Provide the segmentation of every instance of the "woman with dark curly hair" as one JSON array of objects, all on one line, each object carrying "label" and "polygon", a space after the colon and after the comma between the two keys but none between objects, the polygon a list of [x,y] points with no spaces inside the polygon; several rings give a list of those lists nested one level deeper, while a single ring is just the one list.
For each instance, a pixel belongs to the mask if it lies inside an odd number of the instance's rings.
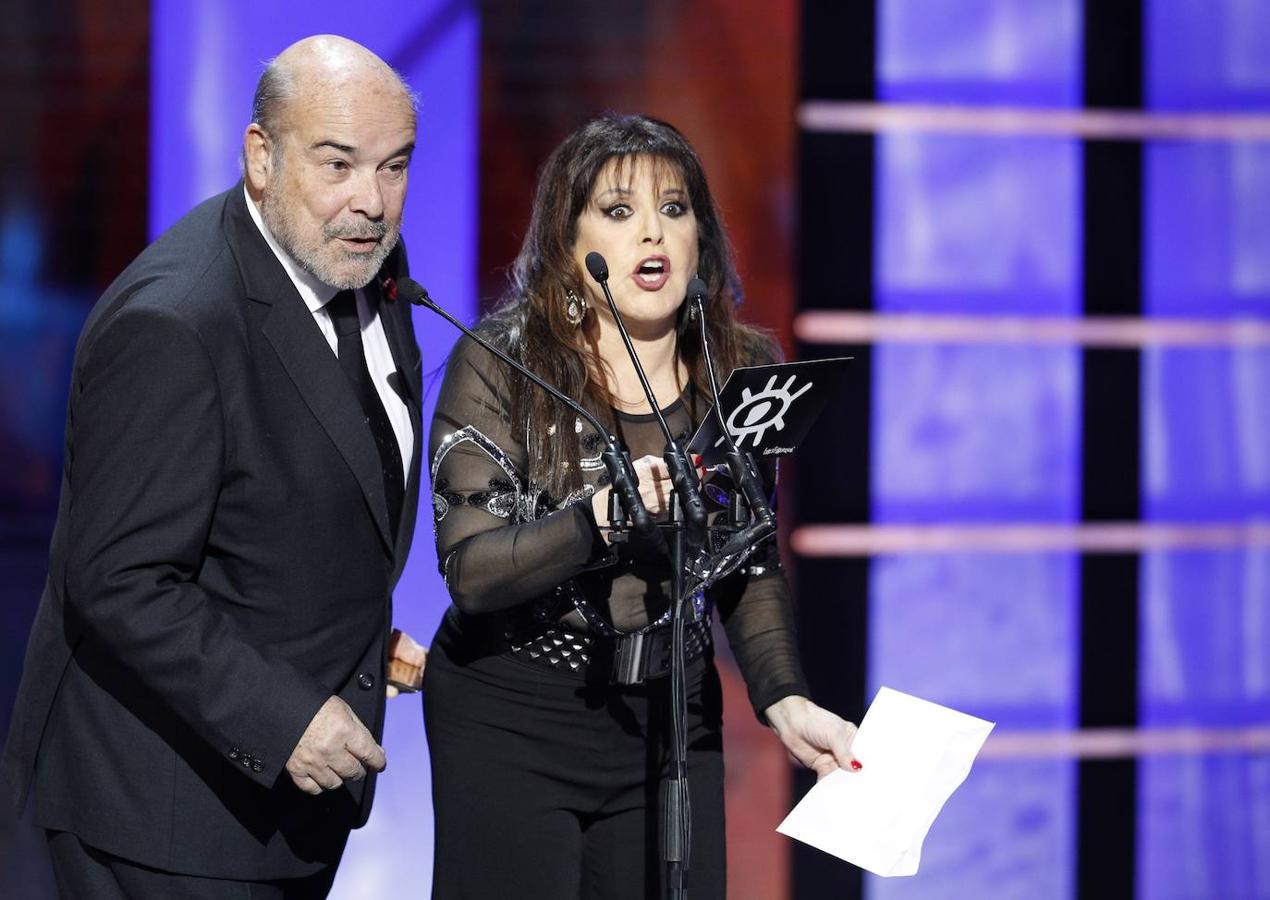
[{"label": "woman with dark curly hair", "polygon": [[[432,764],[436,835],[434,898],[656,897],[660,885],[658,788],[668,766],[670,563],[663,543],[608,540],[608,480],[600,459],[602,440],[562,405],[464,339],[451,355],[432,427],[430,448],[438,555],[453,601],[434,640],[425,678],[425,714]],[[597,250],[607,260],[613,295],[652,384],[672,431],[687,437],[711,406],[699,336],[689,322],[684,290],[694,274],[707,284],[706,319],[719,373],[777,359],[771,337],[736,320],[740,288],[729,243],[696,153],[673,126],[646,117],[608,115],[584,124],[552,153],[541,172],[528,232],[502,306],[478,326],[483,335],[594,412],[631,450],[645,505],[657,517],[669,512],[670,481],[661,457],[665,443],[606,303],[585,273],[585,254]],[[688,736],[692,834],[688,887],[692,898],[725,897],[721,692],[711,650],[710,612],[717,609],[757,713],[797,760],[821,773],[858,765],[849,751],[855,726],[811,703],[798,659],[790,593],[773,540],[694,602],[688,634]],[[644,647],[635,675],[613,663],[637,642]]]}]

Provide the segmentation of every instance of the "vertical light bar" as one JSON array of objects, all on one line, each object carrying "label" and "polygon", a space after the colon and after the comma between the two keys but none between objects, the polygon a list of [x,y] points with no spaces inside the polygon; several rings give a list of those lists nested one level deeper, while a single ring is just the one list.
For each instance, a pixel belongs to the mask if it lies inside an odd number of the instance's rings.
[{"label": "vertical light bar", "polygon": [[[1151,553],[1145,556],[1141,592],[1140,716],[1143,726],[1240,726],[1270,721],[1270,552],[1250,547],[1244,550]],[[1208,349],[1145,349],[1143,355],[1143,518],[1160,521],[1265,520],[1270,496],[1270,349],[1233,346]],[[1146,147],[1145,159],[1144,313],[1151,315],[1222,319],[1237,316],[1270,319],[1270,152],[1265,143],[1187,144],[1163,142]],[[1138,897],[1168,900],[1195,897],[1270,897],[1270,756],[1253,754],[1145,758],[1139,763],[1138,838]],[[1265,113],[1270,106],[1270,6],[1238,0],[1178,4],[1155,1],[1147,3],[1147,102],[1157,111],[1233,110]]]},{"label": "vertical light bar", "polygon": [[[1080,349],[882,343],[875,346],[872,510],[876,523],[1072,521],[1078,518]],[[1080,310],[1080,145],[1075,139],[883,134],[877,138],[875,307],[881,312],[961,312],[1021,315],[1073,315]],[[870,690],[884,684],[997,720],[1002,731],[1072,727],[1076,724],[1079,586],[1076,556],[1069,554],[932,554],[889,555],[873,562],[870,595]],[[1064,107],[1080,105],[1080,3],[1074,0],[982,4],[973,15],[953,0],[890,0],[879,5],[879,100]],[[929,836],[919,880],[867,878],[865,891],[874,900],[942,896],[1066,896],[1071,893],[1075,770],[1069,760],[981,761]]]},{"label": "vertical light bar", "polygon": [[[411,168],[403,231],[413,275],[426,284],[434,297],[461,317],[471,319],[477,311],[476,265],[479,18],[474,4],[463,0],[385,0],[363,15],[350,16],[348,4],[318,0],[299,5],[281,0],[153,0],[150,234],[157,235],[199,202],[232,186],[239,178],[241,136],[250,118],[251,97],[264,61],[303,36],[334,30],[369,47],[402,73],[420,96],[419,143]],[[393,773],[381,781],[370,823],[352,836],[332,897],[347,898],[426,895],[431,877],[432,824],[429,769],[418,696],[390,702],[384,738]],[[426,458],[415,545],[395,597],[395,623],[427,644],[449,600],[436,571]],[[441,365],[455,339],[450,327],[423,311],[416,311],[416,325],[424,361],[426,405],[422,419],[427,430],[436,391],[427,374]]]}]

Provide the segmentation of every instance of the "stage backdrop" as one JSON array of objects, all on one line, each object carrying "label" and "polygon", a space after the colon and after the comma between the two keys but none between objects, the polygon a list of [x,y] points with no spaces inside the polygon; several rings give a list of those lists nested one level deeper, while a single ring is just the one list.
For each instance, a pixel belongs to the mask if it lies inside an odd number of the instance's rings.
[{"label": "stage backdrop", "polygon": [[[809,485],[806,451],[800,481],[799,568],[815,690],[860,677],[864,700],[886,684],[998,722],[968,780],[931,829],[915,879],[849,878],[821,858],[795,857],[796,896],[905,898],[1110,897],[1175,900],[1270,897],[1270,555],[1266,527],[1270,501],[1270,139],[1270,6],[1260,0],[883,0],[839,5],[804,0],[800,308],[795,330],[808,354],[855,352],[866,391],[844,392],[835,433],[817,468],[843,474]],[[863,678],[851,654],[831,661],[828,650],[867,631]],[[811,261],[836,261],[829,277]],[[868,453],[851,449],[867,431]]]}]

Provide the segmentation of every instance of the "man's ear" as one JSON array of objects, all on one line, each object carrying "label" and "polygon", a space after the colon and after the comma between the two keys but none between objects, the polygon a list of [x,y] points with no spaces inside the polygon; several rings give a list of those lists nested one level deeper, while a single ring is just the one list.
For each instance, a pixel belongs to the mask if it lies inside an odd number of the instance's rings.
[{"label": "man's ear", "polygon": [[272,174],[273,139],[259,124],[253,122],[247,128],[244,134],[243,141],[244,175],[249,186],[256,192],[264,191]]}]

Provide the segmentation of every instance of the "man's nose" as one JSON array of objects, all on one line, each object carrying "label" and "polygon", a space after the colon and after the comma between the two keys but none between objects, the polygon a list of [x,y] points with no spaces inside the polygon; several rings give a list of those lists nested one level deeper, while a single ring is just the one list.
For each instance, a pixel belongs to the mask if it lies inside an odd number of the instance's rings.
[{"label": "man's nose", "polygon": [[372,171],[367,173],[359,174],[353,181],[353,192],[350,198],[349,206],[352,211],[360,213],[371,219],[381,219],[384,214],[384,206],[383,195],[377,172]]}]

